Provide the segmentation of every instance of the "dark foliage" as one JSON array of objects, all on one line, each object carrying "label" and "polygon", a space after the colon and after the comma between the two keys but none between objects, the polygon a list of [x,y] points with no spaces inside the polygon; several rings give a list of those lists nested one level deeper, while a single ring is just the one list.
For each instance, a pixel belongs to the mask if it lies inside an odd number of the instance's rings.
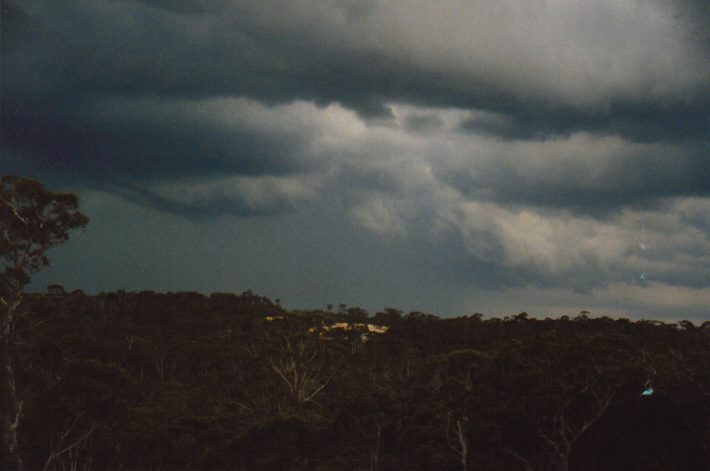
[{"label": "dark foliage", "polygon": [[[25,286],[30,282],[31,276],[49,265],[47,250],[68,240],[70,230],[86,226],[88,218],[79,211],[77,197],[70,193],[56,193],[49,191],[38,181],[14,175],[6,175],[0,181],[0,365],[0,418],[2,438],[0,459],[3,469],[25,469],[18,444],[18,429],[22,420],[24,403],[22,396],[17,394],[16,365],[21,343],[15,329],[16,311],[22,300]],[[47,464],[51,464],[51,454]]]},{"label": "dark foliage", "polygon": [[[384,470],[479,469],[502,470],[702,470],[710,468],[710,326],[588,318],[535,320],[524,315],[483,321],[479,315],[444,320],[420,313],[404,315],[393,309],[368,318],[363,310],[288,312],[255,293],[203,295],[192,293],[104,293],[94,296],[54,289],[48,295],[27,295],[17,313],[22,352],[17,381],[26,404],[19,440],[26,466],[36,469],[145,469]],[[366,323],[388,326],[385,334]],[[641,395],[651,385],[655,394]]]}]

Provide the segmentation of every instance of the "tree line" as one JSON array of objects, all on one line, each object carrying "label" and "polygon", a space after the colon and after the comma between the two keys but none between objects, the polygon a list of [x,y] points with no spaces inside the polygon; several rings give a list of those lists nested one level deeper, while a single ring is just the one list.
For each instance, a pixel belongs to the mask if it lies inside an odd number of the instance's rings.
[{"label": "tree line", "polygon": [[479,316],[442,319],[418,313],[383,312],[365,320],[389,327],[385,334],[345,329],[313,330],[314,326],[363,323],[362,317],[319,311],[288,311],[273,303],[247,304],[237,295],[206,296],[195,293],[104,293],[93,297],[76,291],[70,294],[27,294],[20,306],[17,327],[19,334],[18,394],[25,404],[18,440],[27,469],[429,469],[614,470],[625,469],[702,470],[710,463],[710,322],[701,326],[578,316],[571,319],[532,319],[523,314],[503,319],[483,319]]}]

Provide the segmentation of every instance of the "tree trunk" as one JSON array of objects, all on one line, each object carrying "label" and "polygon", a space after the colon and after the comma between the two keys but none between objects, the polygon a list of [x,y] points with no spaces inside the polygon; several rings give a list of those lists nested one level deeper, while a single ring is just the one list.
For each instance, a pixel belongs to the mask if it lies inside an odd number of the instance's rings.
[{"label": "tree trunk", "polygon": [[14,312],[20,300],[9,301],[3,298],[2,315],[2,330],[0,334],[0,355],[2,359],[2,410],[3,454],[3,469],[10,470],[20,470],[24,469],[23,463],[18,448],[17,431],[22,411],[23,403],[17,397],[15,378],[15,353],[13,336]]},{"label": "tree trunk", "polygon": [[462,428],[461,420],[459,419],[457,422],[457,433],[459,441],[460,448],[459,449],[459,453],[463,471],[468,471],[468,446],[465,434]]},{"label": "tree trunk", "polygon": [[370,471],[378,471],[379,467],[380,439],[381,441],[381,429],[380,424],[376,421],[376,441],[375,446],[371,449],[370,456]]},{"label": "tree trunk", "polygon": [[[463,471],[467,471],[468,467],[469,453],[465,427],[468,418],[465,416],[457,418],[453,424],[451,422],[451,415],[450,412],[447,416],[446,431],[446,436],[449,446],[458,456]],[[451,430],[452,426],[454,427],[453,436],[452,438]]]}]

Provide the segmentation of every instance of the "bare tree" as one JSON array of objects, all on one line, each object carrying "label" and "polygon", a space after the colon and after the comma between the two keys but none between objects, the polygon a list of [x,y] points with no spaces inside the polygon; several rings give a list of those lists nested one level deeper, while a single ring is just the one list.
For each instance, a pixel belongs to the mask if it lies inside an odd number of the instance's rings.
[{"label": "bare tree", "polygon": [[[558,401],[548,428],[540,428],[537,433],[551,446],[557,471],[568,471],[571,451],[581,436],[595,423],[601,418],[608,408],[617,390],[621,386],[621,382],[614,384],[602,384],[595,377],[591,377],[579,390],[573,392],[568,398]],[[570,413],[570,406],[578,401],[584,401],[588,412],[585,416],[574,420]]]},{"label": "bare tree", "polygon": [[446,436],[448,445],[457,455],[463,471],[468,471],[469,449],[467,430],[468,417],[466,415],[462,415],[455,417],[452,411],[447,411],[446,430]]},{"label": "bare tree", "polygon": [[79,452],[83,450],[98,424],[97,422],[93,421],[86,427],[79,427],[80,420],[88,411],[88,409],[76,415],[67,426],[60,434],[56,440],[51,443],[50,451],[41,471],[47,471],[51,469],[52,464],[56,462],[61,458],[68,457],[71,463],[70,470],[78,469],[79,459]]},{"label": "bare tree", "polygon": [[300,405],[313,400],[328,384],[336,371],[337,366],[329,356],[324,344],[318,337],[307,334],[283,335],[273,354],[267,360],[268,368],[277,375],[286,387],[291,397],[295,403]]},{"label": "bare tree", "polygon": [[[539,444],[546,453],[544,465],[531,459],[538,451],[523,445],[526,440],[520,440],[515,429],[505,429],[498,438],[501,450],[516,459],[527,469],[549,469],[557,471],[569,471],[571,454],[582,437],[602,418],[626,383],[637,381],[641,374],[638,361],[633,354],[633,346],[625,339],[605,334],[586,337],[562,336],[553,333],[537,339],[537,343],[532,347],[510,349],[499,359],[513,368],[512,382],[504,382],[507,386],[503,392],[507,398],[503,403],[518,415],[521,407],[527,408],[524,413],[535,418],[535,427],[526,430],[538,436]],[[526,394],[522,398],[519,392],[521,387],[526,389]]]}]

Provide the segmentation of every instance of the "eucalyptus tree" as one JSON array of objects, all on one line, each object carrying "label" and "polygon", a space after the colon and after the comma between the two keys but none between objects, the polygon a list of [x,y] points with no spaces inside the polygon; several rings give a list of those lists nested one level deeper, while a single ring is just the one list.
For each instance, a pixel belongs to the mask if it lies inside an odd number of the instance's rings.
[{"label": "eucalyptus tree", "polygon": [[15,319],[18,307],[22,300],[25,286],[30,282],[31,276],[49,265],[47,250],[68,240],[70,230],[85,226],[89,220],[78,208],[78,200],[75,194],[50,192],[38,181],[14,175],[9,175],[2,178],[0,186],[0,347],[3,374],[2,389],[3,452],[5,469],[23,469],[23,464],[18,447],[17,432],[22,414],[23,402],[18,398],[15,377],[16,356]]}]

